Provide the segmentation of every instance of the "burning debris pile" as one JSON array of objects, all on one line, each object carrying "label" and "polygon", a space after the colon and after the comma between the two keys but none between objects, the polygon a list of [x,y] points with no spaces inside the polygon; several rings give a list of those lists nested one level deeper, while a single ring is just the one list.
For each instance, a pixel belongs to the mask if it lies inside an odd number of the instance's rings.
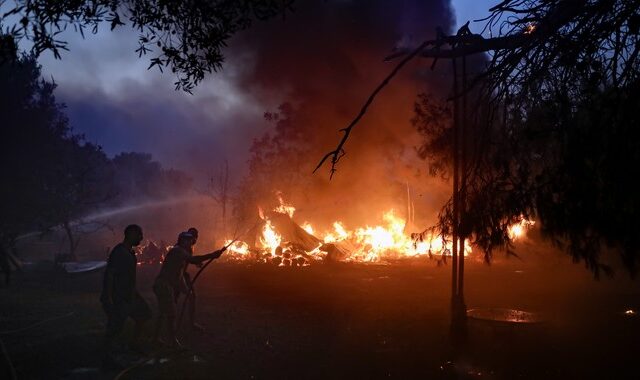
[{"label": "burning debris pile", "polygon": [[138,265],[147,264],[160,264],[164,261],[164,257],[170,248],[170,246],[166,242],[162,241],[158,244],[150,240],[146,244],[136,247],[136,254]]},{"label": "burning debris pile", "polygon": [[[308,222],[296,223],[293,218],[296,209],[280,200],[280,205],[268,212],[258,209],[260,219],[256,226],[248,235],[253,237],[248,241],[239,241],[227,240],[224,245],[230,245],[225,259],[232,261],[250,261],[262,263],[268,263],[279,266],[307,266],[321,261],[342,262],[355,262],[370,263],[424,256],[445,256],[451,254],[451,242],[440,236],[434,235],[417,242],[411,238],[411,231],[407,231],[407,222],[392,209],[382,214],[382,224],[349,229],[340,221],[333,222],[331,228],[319,231]],[[515,240],[522,237],[535,222],[524,219],[510,228],[511,238]],[[465,244],[465,257],[473,251],[467,240]]]}]

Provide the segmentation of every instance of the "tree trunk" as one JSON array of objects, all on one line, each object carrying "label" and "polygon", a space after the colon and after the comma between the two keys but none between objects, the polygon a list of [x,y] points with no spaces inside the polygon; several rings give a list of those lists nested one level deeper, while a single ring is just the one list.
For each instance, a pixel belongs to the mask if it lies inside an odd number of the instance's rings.
[{"label": "tree trunk", "polygon": [[[453,167],[452,224],[452,290],[451,313],[451,334],[455,344],[465,343],[467,336],[467,329],[466,308],[463,289],[464,283],[464,252],[465,232],[460,230],[461,222],[464,218],[465,202],[464,188],[466,183],[465,177],[466,165],[465,153],[466,149],[465,139],[466,109],[466,92],[463,92],[462,105],[462,113],[460,109],[457,69],[457,62],[453,58],[453,109]],[[465,90],[466,61],[463,57],[462,65],[463,79],[463,91]]]},{"label": "tree trunk", "polygon": [[466,203],[467,151],[468,149],[466,136],[468,120],[467,115],[467,96],[466,57],[462,56],[462,106],[460,118],[460,169],[461,178],[458,202],[459,204],[459,221],[464,227],[459,237],[460,245],[459,251],[461,254],[459,261],[458,286],[458,293],[460,305],[464,314],[466,320],[466,308],[464,300],[464,287],[465,241],[467,237],[466,224]]},{"label": "tree trunk", "polygon": [[226,225],[226,213],[228,198],[228,187],[229,171],[228,160],[225,160],[225,165],[223,174],[221,194],[222,221],[222,227],[223,237],[226,238],[226,232],[227,234]]},{"label": "tree trunk", "polygon": [[454,326],[458,289],[457,290],[458,282],[457,278],[458,272],[458,185],[458,180],[459,176],[458,169],[459,162],[458,161],[458,117],[457,78],[457,63],[455,59],[452,60],[453,68],[453,100],[454,104],[453,125],[453,141],[452,145],[453,165],[453,178],[452,201],[452,216],[451,220],[452,230],[452,284],[451,297],[452,319],[452,329]]},{"label": "tree trunk", "polygon": [[74,237],[72,229],[69,222],[67,221],[62,224],[67,235],[67,237],[69,244],[69,259],[72,261],[77,261],[76,252],[77,244]]}]

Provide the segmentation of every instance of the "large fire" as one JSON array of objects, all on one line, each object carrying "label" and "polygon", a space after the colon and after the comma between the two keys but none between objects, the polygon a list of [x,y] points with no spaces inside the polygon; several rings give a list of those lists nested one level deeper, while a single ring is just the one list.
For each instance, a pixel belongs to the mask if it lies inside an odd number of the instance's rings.
[{"label": "large fire", "polygon": [[[255,229],[256,236],[254,240],[240,241],[227,240],[224,244],[229,245],[227,257],[230,260],[253,260],[271,263],[281,266],[304,266],[324,260],[352,262],[377,262],[430,255],[450,255],[452,246],[450,239],[444,239],[440,236],[428,236],[419,242],[411,238],[411,231],[407,231],[406,220],[398,216],[393,209],[383,213],[380,224],[353,228],[349,228],[341,221],[334,221],[329,229],[323,230],[315,227],[306,221],[299,225],[293,221],[296,207],[284,203],[280,198],[280,204],[270,212],[258,211],[261,226]],[[534,222],[521,217],[521,222],[509,226],[509,235],[512,240],[522,239]],[[472,249],[468,241],[465,241],[464,256],[472,254]]]}]

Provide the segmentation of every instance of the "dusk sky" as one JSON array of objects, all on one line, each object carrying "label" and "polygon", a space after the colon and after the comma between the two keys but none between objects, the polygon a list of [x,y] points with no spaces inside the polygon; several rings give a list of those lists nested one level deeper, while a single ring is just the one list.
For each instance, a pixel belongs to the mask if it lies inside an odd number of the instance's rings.
[{"label": "dusk sky", "polygon": [[[256,74],[256,53],[252,42],[242,41],[243,35],[231,40],[223,70],[208,76],[191,95],[173,89],[174,76],[169,72],[162,74],[156,70],[147,71],[148,58],[138,59],[135,51],[137,40],[137,33],[125,27],[109,33],[106,29],[83,40],[79,34],[69,33],[67,39],[71,50],[62,54],[62,60],[55,60],[49,52],[40,58],[45,78],[54,78],[58,85],[57,99],[66,104],[72,125],[77,132],[85,134],[88,140],[99,143],[110,156],[125,151],[148,152],[165,165],[189,171],[198,176],[206,176],[222,159],[228,159],[234,167],[242,168],[252,140],[265,132],[270,126],[263,121],[263,113],[274,109],[283,102],[289,100],[295,86],[286,80],[272,77],[268,86],[253,85],[245,79]],[[391,38],[401,35],[412,43],[429,37],[435,21],[428,22],[426,31],[418,27],[420,15],[414,14],[412,1],[401,1],[392,5],[406,8],[403,16],[380,26],[380,33],[385,33]],[[494,0],[452,0],[456,27],[468,20],[484,17]],[[382,77],[383,69],[392,67],[380,60],[376,62],[352,62],[358,66],[370,64],[381,69],[363,80],[360,98],[365,99],[369,88],[373,88]],[[394,47],[384,41],[370,57],[382,57]],[[206,163],[194,167],[193,162],[211,163],[211,170]],[[354,108],[344,111],[353,114],[357,112]],[[447,3],[443,0],[424,3]],[[429,4],[421,9],[429,10]]]},{"label": "dusk sky", "polygon": [[0,379],[361,379],[489,379],[494,380],[639,379],[640,327],[640,193],[635,181],[640,171],[640,0],[0,0],[0,147],[3,182],[0,191]]}]

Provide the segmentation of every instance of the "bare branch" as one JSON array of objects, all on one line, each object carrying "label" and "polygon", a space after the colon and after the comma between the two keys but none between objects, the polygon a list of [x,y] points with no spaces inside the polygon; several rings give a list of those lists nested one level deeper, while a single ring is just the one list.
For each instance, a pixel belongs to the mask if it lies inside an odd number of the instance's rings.
[{"label": "bare branch", "polygon": [[371,104],[377,95],[401,69],[403,66],[414,58],[428,45],[429,41],[423,43],[410,54],[405,57],[377,87],[369,97],[361,109],[359,113],[347,127],[340,130],[345,133],[336,148],[336,149],[326,154],[320,161],[313,171],[314,174],[331,156],[331,162],[330,177],[331,179],[336,171],[336,166],[339,160],[345,155],[344,146],[350,135],[353,128],[360,120],[364,115]]}]

